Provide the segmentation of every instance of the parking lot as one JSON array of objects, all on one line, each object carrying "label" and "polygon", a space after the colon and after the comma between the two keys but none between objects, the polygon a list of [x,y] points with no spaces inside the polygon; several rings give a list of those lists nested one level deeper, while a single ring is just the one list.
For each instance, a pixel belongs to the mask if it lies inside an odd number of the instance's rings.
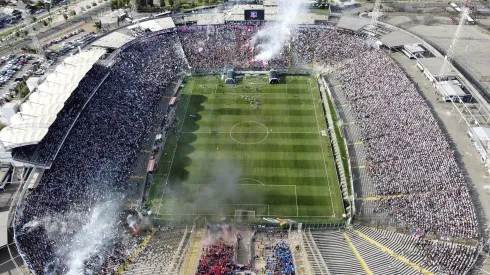
[{"label": "parking lot", "polygon": [[43,60],[32,55],[24,54],[12,55],[5,56],[0,58],[0,103],[4,103],[5,101],[9,101],[17,95],[20,91],[20,85],[28,78],[32,75],[40,75],[44,73],[48,66],[48,64],[42,64]]},{"label": "parking lot", "polygon": [[[28,92],[24,87],[25,81],[31,76],[42,76],[47,73],[49,67],[55,64],[69,54],[73,54],[78,51],[78,47],[84,47],[95,39],[99,35],[92,32],[87,33],[81,28],[51,40],[43,45],[46,54],[47,60],[40,56],[28,54],[21,54],[4,56],[0,58],[0,104],[7,102],[16,97],[21,98]],[[19,94],[22,90],[23,94]]]},{"label": "parking lot", "polygon": [[61,60],[67,55],[74,54],[78,51],[78,47],[82,48],[86,46],[98,37],[98,34],[92,33],[79,32],[73,36],[69,35],[65,35],[55,39],[50,42],[50,45],[46,52],[47,61],[49,65],[57,64]]}]

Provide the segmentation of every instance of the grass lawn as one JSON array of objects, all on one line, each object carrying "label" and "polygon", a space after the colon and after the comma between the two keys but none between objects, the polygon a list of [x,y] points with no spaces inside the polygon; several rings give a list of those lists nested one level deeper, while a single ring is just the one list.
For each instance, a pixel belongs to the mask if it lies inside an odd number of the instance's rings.
[{"label": "grass lawn", "polygon": [[341,221],[344,211],[328,136],[323,136],[320,130],[327,130],[317,85],[315,79],[305,76],[283,76],[283,84],[269,85],[266,76],[246,76],[236,85],[224,85],[223,80],[216,76],[188,78],[178,103],[177,115],[179,119],[176,129],[180,131],[180,137],[170,132],[149,193],[154,213],[164,216],[191,216],[204,215],[233,218],[237,210],[254,211],[256,217],[287,217],[298,221],[312,219],[330,221]]}]

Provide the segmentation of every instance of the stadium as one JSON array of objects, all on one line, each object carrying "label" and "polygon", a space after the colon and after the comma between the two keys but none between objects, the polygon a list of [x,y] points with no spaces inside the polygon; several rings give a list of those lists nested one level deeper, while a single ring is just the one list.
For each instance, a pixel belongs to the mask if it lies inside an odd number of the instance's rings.
[{"label": "stadium", "polygon": [[[296,14],[278,12],[272,20],[266,7],[243,8],[245,20],[229,18],[223,22],[199,24],[200,15],[194,24],[178,24],[179,18],[164,17],[167,27],[122,40],[120,33],[110,32],[89,48],[67,58],[32,89],[27,100],[11,112],[10,125],[0,131],[3,158],[25,168],[25,183],[16,193],[18,200],[12,207],[12,238],[19,256],[31,274],[477,274],[482,264],[486,238],[478,202],[452,140],[421,87],[407,71],[402,62],[417,62],[410,65],[449,106],[463,105],[469,94],[479,100],[477,91],[438,50],[391,25],[344,17],[334,24]],[[451,67],[442,74],[438,71],[445,66]]]}]

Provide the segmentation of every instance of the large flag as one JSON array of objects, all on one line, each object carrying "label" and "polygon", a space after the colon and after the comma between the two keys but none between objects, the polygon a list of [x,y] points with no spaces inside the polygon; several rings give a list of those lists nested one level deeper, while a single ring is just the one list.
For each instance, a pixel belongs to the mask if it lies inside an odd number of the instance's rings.
[{"label": "large flag", "polygon": [[419,232],[415,231],[417,232],[412,232],[411,235],[413,238],[417,239],[422,237],[423,235],[423,233],[421,232]]}]

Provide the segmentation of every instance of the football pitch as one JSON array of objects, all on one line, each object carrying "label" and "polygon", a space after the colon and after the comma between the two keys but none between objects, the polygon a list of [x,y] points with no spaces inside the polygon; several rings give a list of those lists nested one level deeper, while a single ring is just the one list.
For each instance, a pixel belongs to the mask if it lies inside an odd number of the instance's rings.
[{"label": "football pitch", "polygon": [[268,77],[264,76],[244,76],[237,85],[226,85],[219,76],[193,77],[187,79],[178,103],[177,114],[178,121],[175,125],[176,134],[170,129],[157,169],[154,174],[149,199],[154,214],[165,216],[188,216],[207,215],[230,219],[243,212],[256,217],[290,218],[294,220],[317,219],[332,221],[341,220],[344,210],[329,138],[325,133],[327,127],[316,80],[308,76],[284,76],[281,84],[268,85]]}]

